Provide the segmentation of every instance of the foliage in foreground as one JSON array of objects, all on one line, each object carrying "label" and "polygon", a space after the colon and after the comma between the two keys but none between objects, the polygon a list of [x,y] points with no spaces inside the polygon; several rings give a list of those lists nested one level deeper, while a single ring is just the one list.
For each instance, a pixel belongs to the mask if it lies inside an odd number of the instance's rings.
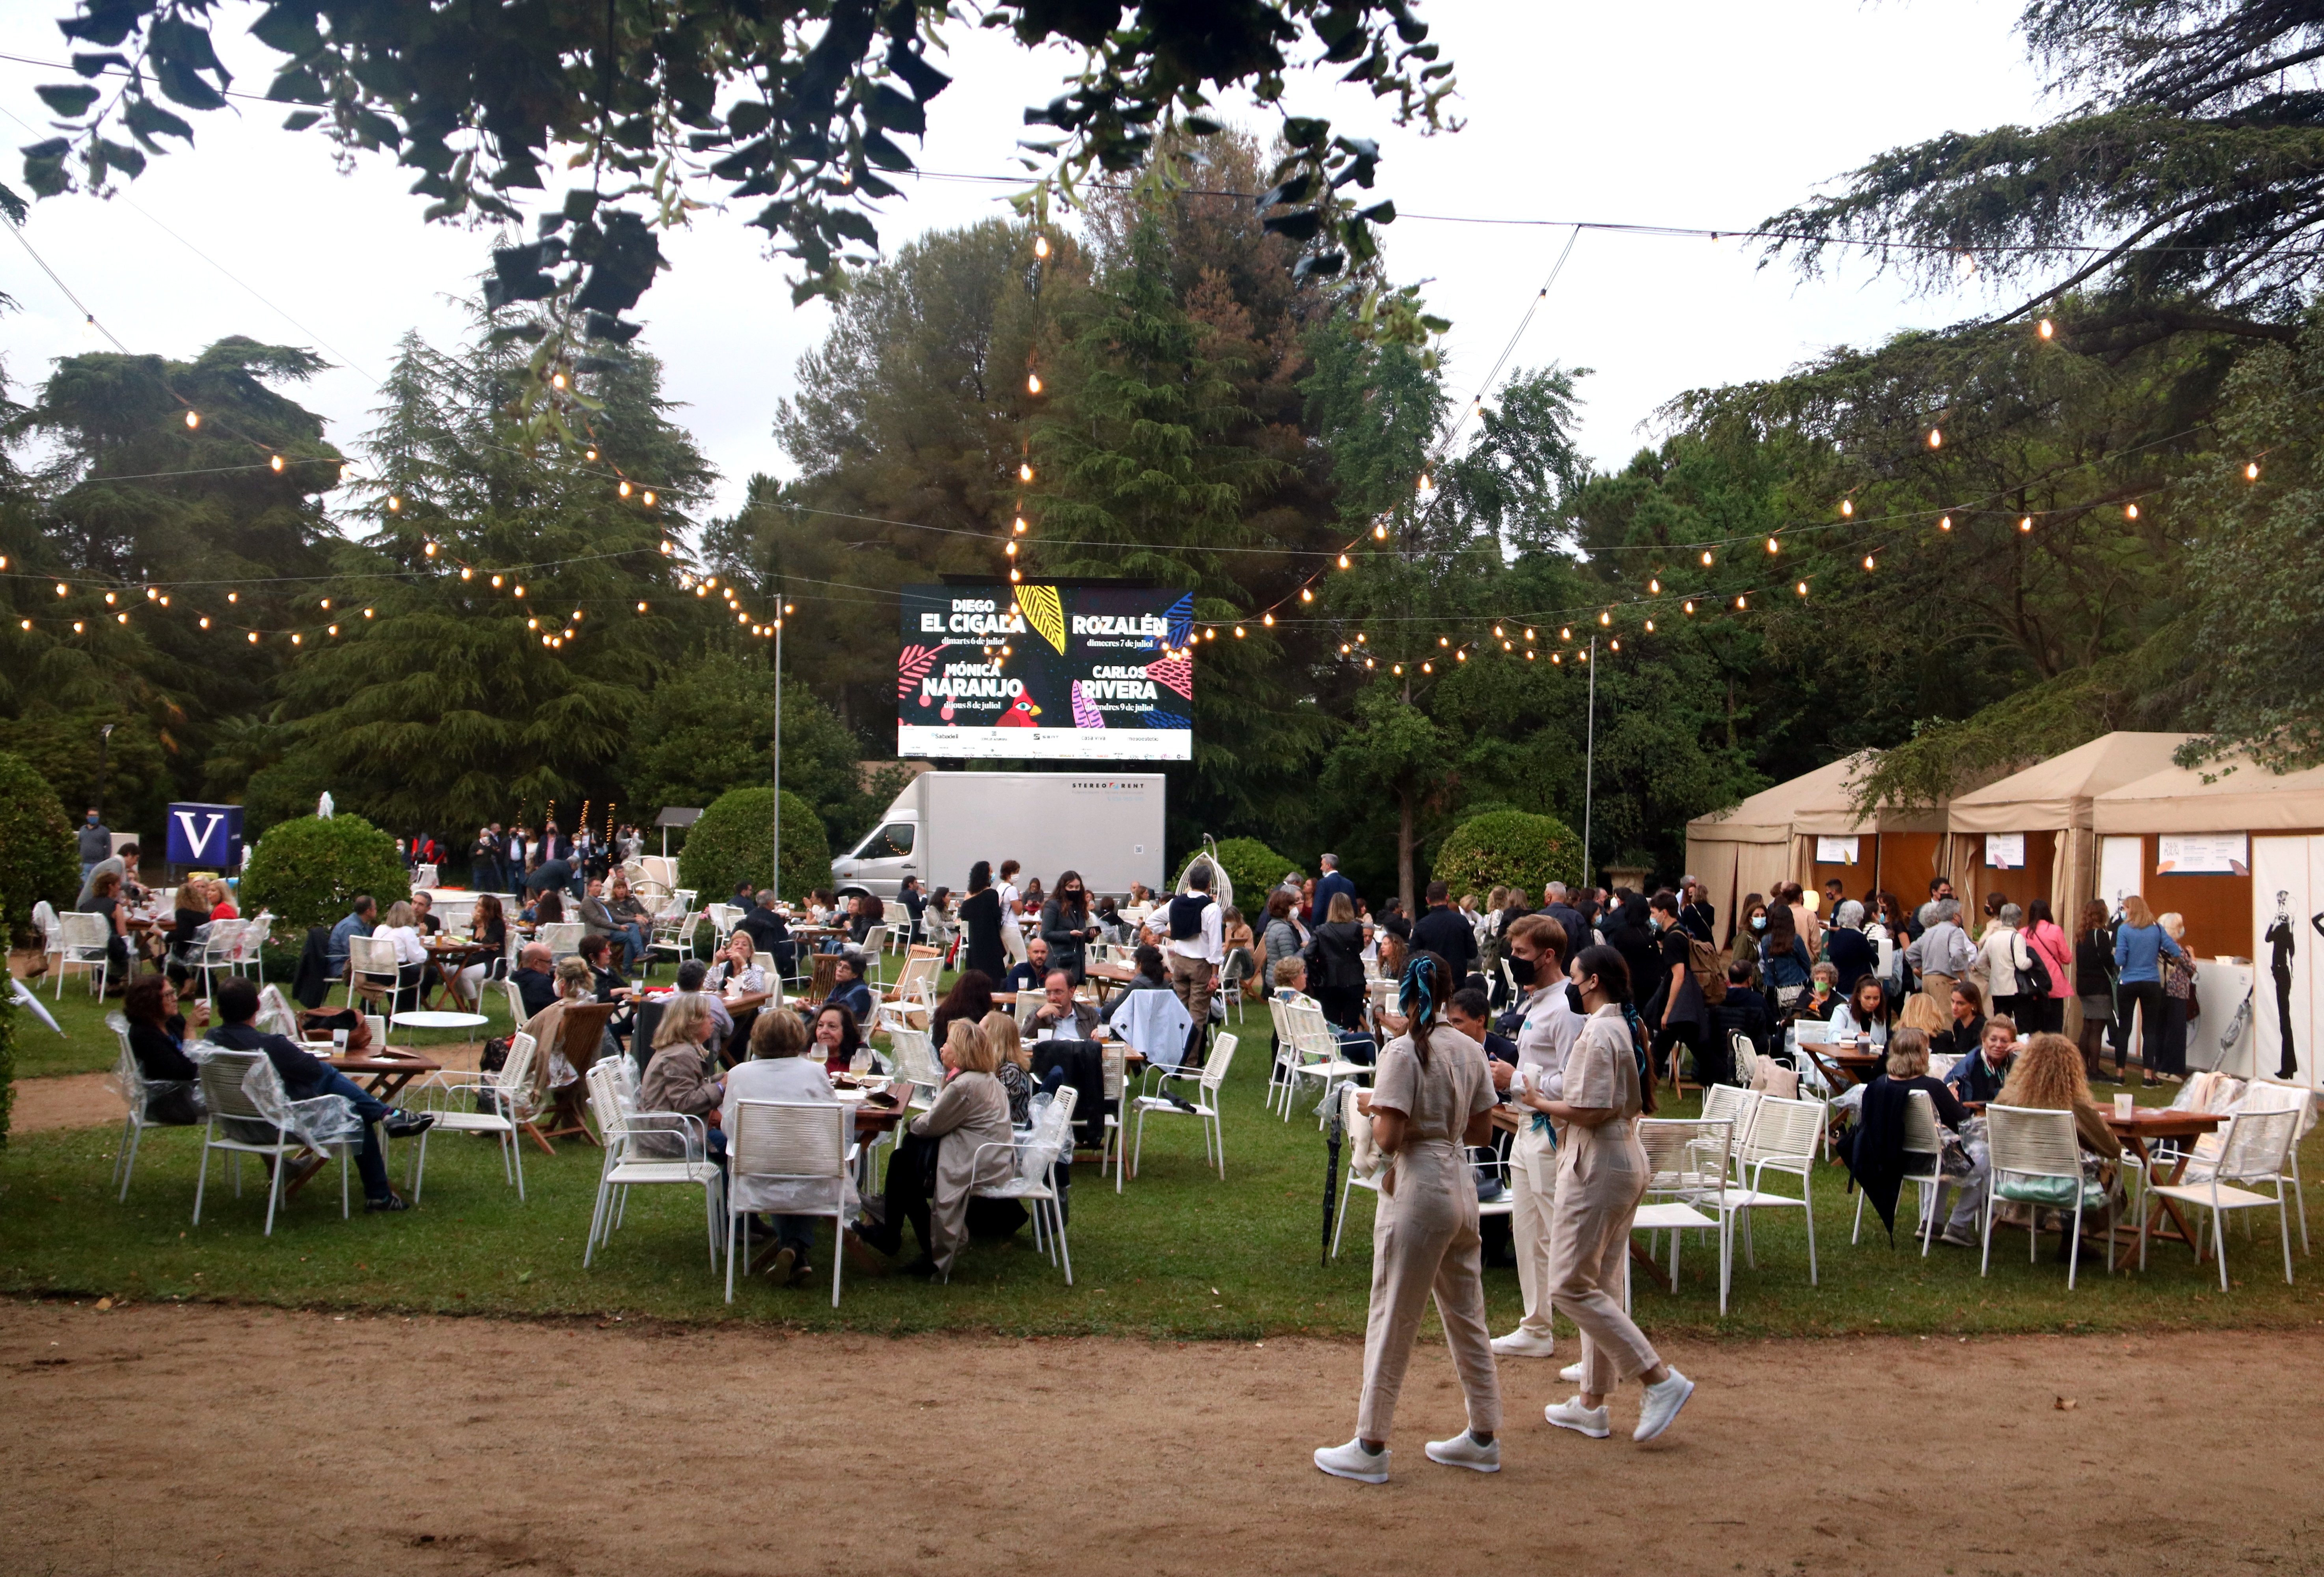
[{"label": "foliage in foreground", "polygon": [[44,899],[62,910],[77,894],[77,849],[69,820],[51,784],[20,757],[0,751],[0,912],[11,918],[12,929],[0,927],[10,944],[31,940],[30,916],[34,904]]}]

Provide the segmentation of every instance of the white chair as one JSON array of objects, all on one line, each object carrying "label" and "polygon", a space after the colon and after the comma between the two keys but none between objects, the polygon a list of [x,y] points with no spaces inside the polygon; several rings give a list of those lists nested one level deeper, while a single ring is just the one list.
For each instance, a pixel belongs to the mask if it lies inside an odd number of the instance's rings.
[{"label": "white chair", "polygon": [[533,940],[549,947],[554,961],[577,954],[580,942],[586,927],[581,921],[554,922],[536,927]]},{"label": "white chair", "polygon": [[721,903],[706,906],[705,912],[713,926],[717,945],[724,947],[744,912],[740,906]]},{"label": "white chair", "polygon": [[[783,1214],[828,1216],[834,1221],[832,1305],[839,1306],[847,1207],[847,1168],[851,1159],[853,1107],[836,1102],[781,1102],[744,1100],[735,1102],[735,1118],[728,1139],[728,1169],[734,1183],[749,1177],[812,1190],[821,1185],[828,1191],[828,1203],[808,1202],[785,1207]],[[750,1211],[740,1204],[731,1184],[727,1191],[726,1302],[733,1299],[734,1271],[742,1219]]]},{"label": "white chair", "polygon": [[1102,1113],[1102,1147],[1100,1156],[1100,1174],[1102,1177],[1106,1166],[1110,1160],[1115,1171],[1118,1194],[1121,1192],[1127,1166],[1128,1126],[1127,1048],[1118,1038],[1101,1041],[1102,1099],[1111,1109]]},{"label": "white chair", "polygon": [[886,993],[890,1000],[932,1010],[936,1001],[936,986],[941,972],[942,958],[931,955],[915,955],[908,957],[895,986]]},{"label": "white chair", "polygon": [[1353,1190],[1362,1189],[1377,1196],[1386,1170],[1373,1138],[1371,1120],[1358,1109],[1364,1091],[1351,1082],[1340,1086],[1341,1118],[1348,1140],[1347,1166],[1335,1219],[1330,1252],[1334,1259],[1339,1252]]},{"label": "white chair", "polygon": [[1013,1006],[1013,1016],[1021,1034],[1029,1039],[1033,1028],[1033,1018],[1046,1001],[1045,993],[1028,989],[1018,991]]},{"label": "white chair", "polygon": [[[718,1268],[720,1241],[718,1219],[723,1210],[723,1176],[717,1164],[706,1155],[706,1126],[701,1118],[677,1112],[639,1112],[613,1062],[622,1059],[602,1060],[593,1065],[586,1076],[589,1100],[598,1120],[603,1142],[600,1181],[585,1253],[585,1270],[590,1265],[595,1248],[607,1241],[622,1220],[631,1186],[672,1185],[705,1188],[706,1228],[712,1270]],[[675,1144],[680,1152],[675,1157],[656,1152]]]},{"label": "white chair", "polygon": [[[1753,1085],[1758,1065],[1761,1058],[1749,1036],[1739,1030],[1730,1032],[1730,1048],[1736,1084],[1747,1090]],[[1705,1090],[1706,1100],[1710,1092]]]},{"label": "white chair", "polygon": [[2293,1191],[2292,1214],[2299,1224],[2302,1256],[2311,1253],[2299,1157],[2301,1141],[2317,1123],[2316,1104],[2313,1093],[2305,1087],[2264,1076],[2253,1081],[2246,1088],[2243,1106],[2244,1110],[2285,1110],[2292,1111],[2298,1120],[2285,1151],[2287,1178]]},{"label": "white chair", "polygon": [[437,886],[439,879],[438,867],[434,863],[422,862],[415,866],[410,885],[414,890],[433,890]]},{"label": "white chair", "polygon": [[263,947],[272,935],[274,918],[271,910],[263,909],[256,917],[245,921],[235,948],[234,965],[236,973],[248,973],[263,986]]},{"label": "white chair", "polygon": [[[1927,1258],[1935,1231],[1935,1205],[1950,1181],[1941,1172],[1942,1137],[1936,1120],[1932,1100],[1923,1089],[1908,1091],[1904,1126],[1904,1152],[1907,1157],[1922,1157],[1923,1170],[1904,1172],[1901,1182],[1916,1185],[1918,1201],[1918,1232],[1923,1243],[1923,1257]],[[1865,1206],[1864,1192],[1858,1187],[1850,1243],[1859,1242]]]},{"label": "white chair", "polygon": [[62,949],[58,913],[47,899],[39,899],[32,907],[31,918],[41,936],[44,958],[43,970],[61,965],[51,965],[46,960],[60,958]]},{"label": "white chair", "polygon": [[2028,1206],[2029,1264],[2037,1258],[2041,1209],[2070,1211],[2068,1287],[2074,1288],[2078,1271],[2080,1224],[2085,1207],[2105,1206],[2107,1213],[2108,1271],[2112,1270],[2113,1208],[2111,1196],[2102,1185],[2083,1180],[2080,1149],[2071,1111],[2002,1106],[1997,1103],[1987,1107],[1989,1159],[1980,1273],[1987,1273],[1997,1204],[2005,1200]]},{"label": "white chair", "polygon": [[1246,1000],[1245,988],[1254,966],[1249,950],[1239,949],[1229,956],[1221,971],[1220,995],[1224,1005],[1233,1008],[1237,1026],[1241,1025]]},{"label": "white chair", "polygon": [[[1297,1059],[1289,1070],[1291,1082],[1314,1078],[1323,1083],[1325,1111],[1338,1084],[1370,1076],[1371,1067],[1343,1058],[1337,1031],[1323,1017],[1319,1008],[1295,1001],[1282,1003],[1282,1018],[1296,1050]],[[1285,1111],[1286,1123],[1295,1096],[1286,1089]]]},{"label": "white chair", "polygon": [[503,1067],[497,1071],[469,1073],[447,1070],[429,1074],[408,1089],[400,1102],[407,1111],[426,1111],[436,1119],[429,1130],[420,1132],[410,1176],[413,1204],[420,1204],[429,1141],[437,1131],[490,1134],[499,1142],[503,1158],[504,1181],[512,1182],[523,1202],[525,1195],[520,1134],[521,1124],[533,1115],[537,1045],[532,1036],[518,1033],[512,1037]]},{"label": "white chair", "polygon": [[908,1090],[904,1094],[907,1113],[926,1111],[945,1083],[945,1074],[928,1032],[906,1027],[890,1027],[890,1066],[894,1077],[926,1093],[918,1096]]},{"label": "white chair", "polygon": [[[1758,1102],[1748,1132],[1737,1142],[1735,1168],[1741,1184],[1726,1191],[1719,1204],[1722,1213],[1740,1212],[1747,1264],[1756,1268],[1751,1213],[1760,1210],[1801,1210],[1806,1227],[1812,1286],[1818,1284],[1812,1182],[1827,1121],[1826,1103],[1819,1100],[1792,1100],[1763,1095]],[[1799,1196],[1770,1191],[1765,1185],[1770,1172],[1796,1176],[1802,1185]]]},{"label": "white chair", "polygon": [[[235,1194],[240,1195],[239,1156],[249,1153],[271,1160],[268,1206],[263,1235],[270,1236],[290,1162],[317,1148],[297,1134],[290,1123],[270,1116],[245,1087],[253,1080],[270,1092],[269,1102],[287,1116],[290,1104],[283,1096],[276,1071],[263,1052],[211,1051],[199,1064],[199,1084],[208,1112],[192,1220],[199,1224],[210,1155],[213,1150],[226,1152],[232,1161]],[[350,1214],[348,1174],[352,1168],[354,1145],[360,1140],[359,1128],[355,1138],[329,1144],[341,1166],[343,1220]],[[343,1096],[322,1096],[316,1101],[346,1103]]]},{"label": "white chair", "polygon": [[[973,1198],[1014,1200],[1030,1206],[1037,1250],[1046,1248],[1053,1263],[1061,1263],[1066,1286],[1073,1285],[1065,1218],[1054,1181],[1061,1152],[1066,1150],[1078,1092],[1069,1085],[1061,1087],[1035,1120],[1031,1131],[1013,1139],[1015,1167],[1012,1176],[998,1184],[972,1190]],[[972,1159],[972,1167],[985,1150],[999,1148],[999,1140],[979,1146]]]},{"label": "white chair", "polygon": [[118,1012],[106,1014],[105,1022],[119,1040],[119,1054],[112,1085],[126,1104],[126,1113],[113,1179],[119,1186],[118,1202],[125,1203],[143,1129],[151,1124],[146,1114],[149,1102],[157,1089],[178,1087],[168,1082],[148,1081],[132,1049],[127,1021]]},{"label": "white chair", "polygon": [[[1142,1158],[1143,1131],[1150,1115],[1192,1116],[1202,1125],[1206,1164],[1214,1157],[1222,1182],[1225,1176],[1222,1129],[1221,1124],[1222,1090],[1238,1045],[1238,1038],[1231,1033],[1221,1033],[1203,1067],[1194,1070],[1180,1067],[1151,1066],[1146,1072],[1151,1093],[1141,1093],[1135,1101],[1139,1124],[1130,1165],[1135,1169]],[[1194,1099],[1184,1107],[1170,1098],[1173,1088],[1194,1085]]]},{"label": "white chair", "polygon": [[883,960],[889,947],[891,932],[889,926],[883,924],[868,927],[858,955],[867,981],[876,997],[883,988],[881,979]]},{"label": "white chair", "polygon": [[199,947],[187,961],[188,967],[201,974],[203,998],[209,998],[215,976],[235,973],[238,968],[244,939],[249,923],[237,919],[210,921],[204,928]]},{"label": "white chair", "polygon": [[1679,1278],[1681,1236],[1686,1229],[1716,1232],[1721,1317],[1727,1314],[1730,1285],[1733,1213],[1726,1206],[1731,1183],[1729,1171],[1737,1129],[1732,1117],[1713,1117],[1708,1112],[1697,1119],[1638,1119],[1634,1126],[1648,1163],[1648,1188],[1633,1218],[1632,1231],[1649,1232],[1647,1257],[1653,1258],[1653,1233],[1671,1232],[1671,1283],[1674,1291]]},{"label": "white chair", "polygon": [[359,999],[374,1001],[396,998],[401,974],[401,965],[393,938],[350,936],[347,966],[347,1007],[355,1008]]},{"label": "white chair", "polygon": [[88,971],[93,995],[102,998],[109,984],[109,945],[114,933],[106,915],[74,911],[56,916],[58,971],[55,999],[60,1001],[64,968],[77,964]]},{"label": "white chair", "polygon": [[2247,1106],[2228,1119],[2216,1157],[2206,1166],[2200,1181],[2153,1185],[2142,1194],[2139,1211],[2141,1268],[2144,1269],[2146,1194],[2156,1194],[2209,1211],[2214,1251],[2218,1259],[2221,1291],[2229,1289],[2225,1252],[2224,1220],[2227,1212],[2273,1206],[2277,1209],[2286,1283],[2293,1282],[2285,1152],[2297,1139],[2301,1113],[2289,1107],[2254,1111]]},{"label": "white chair", "polygon": [[689,908],[680,910],[674,915],[656,916],[649,941],[646,969],[650,972],[655,955],[665,953],[669,954],[674,964],[680,964],[692,953],[695,935],[703,918],[700,912]]}]

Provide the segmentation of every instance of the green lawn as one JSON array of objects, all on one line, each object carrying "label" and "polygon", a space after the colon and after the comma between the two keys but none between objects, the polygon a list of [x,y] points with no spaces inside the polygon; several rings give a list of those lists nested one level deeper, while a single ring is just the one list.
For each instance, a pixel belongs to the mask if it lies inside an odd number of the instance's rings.
[{"label": "green lawn", "polygon": [[[1317,1264],[1324,1146],[1309,1117],[1286,1124],[1263,1111],[1266,1030],[1257,1016],[1226,1091],[1229,1178],[1204,1170],[1193,1122],[1153,1123],[1143,1172],[1119,1198],[1085,1166],[1074,1186],[1074,1287],[1020,1240],[971,1246],[949,1286],[849,1276],[836,1313],[825,1291],[745,1286],[730,1312],[707,1263],[698,1193],[639,1190],[623,1229],[591,1270],[579,1265],[597,1176],[597,1151],[572,1145],[527,1157],[528,1202],[519,1204],[488,1142],[450,1136],[432,1147],[424,1207],[406,1216],[340,1221],[328,1173],[262,1239],[263,1194],[250,1185],[238,1203],[214,1169],[203,1225],[189,1224],[198,1130],[149,1130],[127,1205],[107,1194],[115,1130],[20,1136],[0,1157],[0,1292],[247,1300],[277,1305],[706,1321],[730,1317],[889,1332],[979,1328],[1017,1333],[1258,1338],[1279,1333],[1360,1333],[1367,1295],[1370,1203],[1359,1194],[1346,1251],[1333,1267]],[[2297,1258],[2298,1286],[2284,1286],[2273,1234],[2229,1237],[2235,1289],[2226,1297],[2184,1247],[2157,1245],[2147,1275],[2107,1277],[2091,1263],[2072,1295],[2049,1253],[2029,1267],[2023,1233],[1997,1239],[1992,1276],[1979,1279],[1974,1255],[1939,1245],[1927,1259],[1877,1234],[1851,1248],[1844,1175],[1827,1167],[1815,1177],[1821,1286],[1808,1287],[1803,1224],[1790,1212],[1762,1217],[1756,1270],[1738,1264],[1731,1314],[1717,1319],[1710,1248],[1687,1248],[1687,1279],[1676,1296],[1641,1281],[1637,1307],[1648,1331],[1734,1335],[2142,1329],[2324,1323],[2324,1262]],[[1496,1330],[1511,1325],[1520,1306],[1514,1271],[1492,1270],[1485,1277]],[[2306,1176],[2324,1181],[2324,1142],[2312,1138],[2303,1153]],[[395,1147],[399,1187],[409,1147]]]}]

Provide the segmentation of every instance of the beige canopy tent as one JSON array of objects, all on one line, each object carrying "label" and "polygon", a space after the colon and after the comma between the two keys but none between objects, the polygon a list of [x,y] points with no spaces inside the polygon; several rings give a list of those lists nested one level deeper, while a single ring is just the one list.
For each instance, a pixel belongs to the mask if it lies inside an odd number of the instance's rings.
[{"label": "beige canopy tent", "polygon": [[1947,818],[1950,837],[1946,866],[1957,890],[1969,901],[1996,890],[2022,903],[2046,897],[2059,923],[2071,929],[2080,902],[2095,890],[2097,881],[2094,807],[2098,797],[2169,768],[2172,753],[2190,736],[2179,733],[2116,731],[1950,801]]},{"label": "beige canopy tent", "polygon": [[2279,775],[2245,758],[2234,758],[2192,769],[2170,766],[2096,797],[2093,806],[2093,829],[2100,835],[2228,832],[2306,832],[2324,828],[2324,767]]},{"label": "beige canopy tent", "polygon": [[1749,797],[1733,808],[1692,820],[1687,826],[1687,868],[1703,881],[1720,917],[1722,937],[1743,898],[1789,879],[1815,890],[1826,878],[1838,877],[1852,896],[1896,884],[1896,872],[1917,876],[1923,884],[1933,872],[1944,825],[1944,809],[1883,809],[1861,817],[1855,806],[1854,782],[1876,758],[1868,752],[1847,757]]}]

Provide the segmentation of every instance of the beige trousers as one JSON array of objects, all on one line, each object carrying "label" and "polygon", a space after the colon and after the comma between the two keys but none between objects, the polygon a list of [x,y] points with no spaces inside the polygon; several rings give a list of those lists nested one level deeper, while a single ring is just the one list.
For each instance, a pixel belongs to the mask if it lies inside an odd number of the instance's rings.
[{"label": "beige trousers", "polygon": [[1207,962],[1171,953],[1167,957],[1173,990],[1188,1011],[1196,1032],[1206,1035],[1213,989],[1213,966]]},{"label": "beige trousers", "polygon": [[1374,1225],[1374,1258],[1357,1434],[1364,1440],[1387,1441],[1426,1301],[1433,1293],[1464,1395],[1470,1428],[1484,1434],[1499,1430],[1501,1412],[1496,1365],[1485,1316],[1474,1178],[1460,1146],[1445,1140],[1410,1141],[1396,1159],[1395,1194],[1381,1196]]},{"label": "beige trousers", "polygon": [[1528,1113],[1512,1148],[1508,1176],[1512,1197],[1512,1235],[1525,1311],[1518,1330],[1545,1340],[1552,1338],[1550,1238],[1557,1182],[1558,1155],[1548,1132],[1536,1133]]},{"label": "beige trousers", "polygon": [[1655,1367],[1660,1357],[1623,1308],[1630,1228],[1647,1184],[1646,1159],[1628,1120],[1592,1130],[1569,1124],[1561,1133],[1560,1170],[1551,1231],[1550,1299],[1555,1308],[1581,1330],[1582,1391],[1603,1397],[1622,1379]]},{"label": "beige trousers", "polygon": [[1921,992],[1933,1001],[1947,1022],[1950,1022],[1952,1011],[1950,995],[1956,977],[1942,973],[1924,972],[1921,976]]}]

